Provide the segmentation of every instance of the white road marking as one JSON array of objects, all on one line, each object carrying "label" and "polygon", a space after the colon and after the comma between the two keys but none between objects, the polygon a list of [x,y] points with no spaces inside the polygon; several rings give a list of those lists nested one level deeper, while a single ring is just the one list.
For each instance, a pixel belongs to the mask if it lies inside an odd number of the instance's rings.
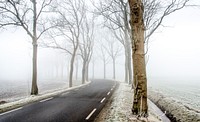
[{"label": "white road marking", "polygon": [[111,92],[113,89],[112,87]]},{"label": "white road marking", "polygon": [[10,111],[5,112],[0,114],[0,116],[3,115],[16,111],[22,109],[24,107],[19,107],[21,108],[14,109]]},{"label": "white road marking", "polygon": [[96,108],[94,109],[93,110],[86,118],[87,121],[93,114],[96,110]]},{"label": "white road marking", "polygon": [[39,101],[42,102],[43,102],[53,99],[53,97],[49,98]]},{"label": "white road marking", "polygon": [[111,93],[109,92],[106,94],[109,95]]},{"label": "white road marking", "polygon": [[106,98],[104,97],[101,101],[100,103],[103,103]]}]

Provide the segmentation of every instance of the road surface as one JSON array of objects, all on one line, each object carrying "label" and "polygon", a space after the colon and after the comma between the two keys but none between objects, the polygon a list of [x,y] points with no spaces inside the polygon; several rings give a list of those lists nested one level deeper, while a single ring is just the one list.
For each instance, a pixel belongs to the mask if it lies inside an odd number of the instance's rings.
[{"label": "road surface", "polygon": [[105,104],[106,102],[110,97],[112,93],[117,85],[117,82],[108,80],[93,80],[90,84],[85,86],[78,89],[72,90],[56,96],[51,98],[46,99],[38,102],[36,102],[14,110],[0,114],[0,122],[84,122],[93,121]]}]

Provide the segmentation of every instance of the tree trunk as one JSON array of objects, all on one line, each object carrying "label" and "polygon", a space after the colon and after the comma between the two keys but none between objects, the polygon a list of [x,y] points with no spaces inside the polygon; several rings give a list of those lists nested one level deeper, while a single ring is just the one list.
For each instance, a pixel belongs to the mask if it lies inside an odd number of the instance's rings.
[{"label": "tree trunk", "polygon": [[[128,83],[128,65],[127,54],[125,54],[125,82]],[[127,53],[126,50],[125,53]]]},{"label": "tree trunk", "polygon": [[75,54],[73,54],[71,59],[70,66],[70,70],[69,83],[69,87],[72,87],[73,83],[72,79],[73,81],[73,74],[74,66]]},{"label": "tree trunk", "polygon": [[78,80],[78,67],[79,69],[78,65],[79,63],[78,64],[78,60],[77,58],[76,65],[76,80]]},{"label": "tree trunk", "polygon": [[128,51],[128,58],[127,56],[128,60],[128,70],[129,76],[128,74],[129,78],[129,84],[132,84],[132,80],[133,74],[132,76],[133,71],[132,73],[131,59],[132,61],[131,56],[131,49],[130,42],[128,42],[129,44],[128,48],[127,46],[128,50],[127,53]]},{"label": "tree trunk", "polygon": [[106,79],[106,62],[104,60],[104,79]]},{"label": "tree trunk", "polygon": [[130,85],[132,82],[132,74],[131,59],[131,50],[129,38],[128,31],[127,27],[128,29],[128,25],[126,25],[126,29],[124,30],[125,38],[125,45],[126,51],[125,49],[126,53],[126,61],[127,65],[126,63],[127,67],[127,73],[128,79],[127,77],[127,81]]},{"label": "tree trunk", "polygon": [[33,58],[32,62],[33,60],[32,74],[32,82],[31,95],[37,95],[38,94],[37,79],[37,40],[36,42],[35,38],[33,38]]},{"label": "tree trunk", "polygon": [[87,60],[86,67],[86,81],[89,81],[89,62]]},{"label": "tree trunk", "polygon": [[32,82],[31,95],[36,95],[38,94],[37,79],[37,45],[38,47],[37,42],[37,35],[36,31],[37,21],[37,13],[36,9],[37,11],[36,4],[36,0],[34,0],[32,1],[33,5],[33,8],[34,6],[33,11],[33,35],[32,39],[33,49],[33,61],[32,76]]},{"label": "tree trunk", "polygon": [[147,86],[146,69],[145,62],[144,43],[144,31],[143,12],[144,8],[141,0],[129,0],[130,10],[131,11],[130,16],[131,21],[130,21],[132,32],[131,30],[132,38],[132,57],[133,61],[134,79],[134,96],[132,110],[133,114],[141,115],[142,116],[147,117],[148,113],[147,98]]},{"label": "tree trunk", "polygon": [[93,80],[95,76],[95,62],[93,60],[92,71],[93,69],[92,73],[93,72],[92,76]]},{"label": "tree trunk", "polygon": [[86,61],[83,61],[82,74],[82,84],[84,84],[86,79]]},{"label": "tree trunk", "polygon": [[113,59],[113,79],[115,80],[116,79],[115,68],[115,59]]}]

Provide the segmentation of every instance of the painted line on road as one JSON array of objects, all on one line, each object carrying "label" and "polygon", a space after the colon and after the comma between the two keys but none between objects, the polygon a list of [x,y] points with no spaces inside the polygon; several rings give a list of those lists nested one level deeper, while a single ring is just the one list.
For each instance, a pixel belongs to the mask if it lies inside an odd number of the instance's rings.
[{"label": "painted line on road", "polygon": [[106,94],[109,95],[111,93],[109,92]]},{"label": "painted line on road", "polygon": [[96,108],[94,109],[93,110],[86,118],[87,121],[93,114],[96,110]]},{"label": "painted line on road", "polygon": [[100,103],[103,103],[106,98],[104,97],[101,101]]},{"label": "painted line on road", "polygon": [[42,102],[43,102],[53,99],[53,97],[52,97],[39,101]]},{"label": "painted line on road", "polygon": [[22,109],[24,107],[19,107],[21,108],[14,109],[10,111],[5,112],[0,114],[0,116],[3,115],[16,111]]}]

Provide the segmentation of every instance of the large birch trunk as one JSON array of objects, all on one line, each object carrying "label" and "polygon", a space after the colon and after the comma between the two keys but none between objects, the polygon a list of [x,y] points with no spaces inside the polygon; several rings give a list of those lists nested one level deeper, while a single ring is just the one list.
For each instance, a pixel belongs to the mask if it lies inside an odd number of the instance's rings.
[{"label": "large birch trunk", "polygon": [[130,10],[131,10],[130,17],[131,21],[130,22],[131,26],[132,42],[132,56],[133,62],[134,80],[134,84],[133,82],[134,88],[134,97],[132,109],[133,114],[140,115],[145,117],[148,115],[147,96],[147,86],[146,69],[145,62],[144,43],[144,31],[145,31],[144,27],[143,16],[143,5],[141,0],[129,0]]}]

